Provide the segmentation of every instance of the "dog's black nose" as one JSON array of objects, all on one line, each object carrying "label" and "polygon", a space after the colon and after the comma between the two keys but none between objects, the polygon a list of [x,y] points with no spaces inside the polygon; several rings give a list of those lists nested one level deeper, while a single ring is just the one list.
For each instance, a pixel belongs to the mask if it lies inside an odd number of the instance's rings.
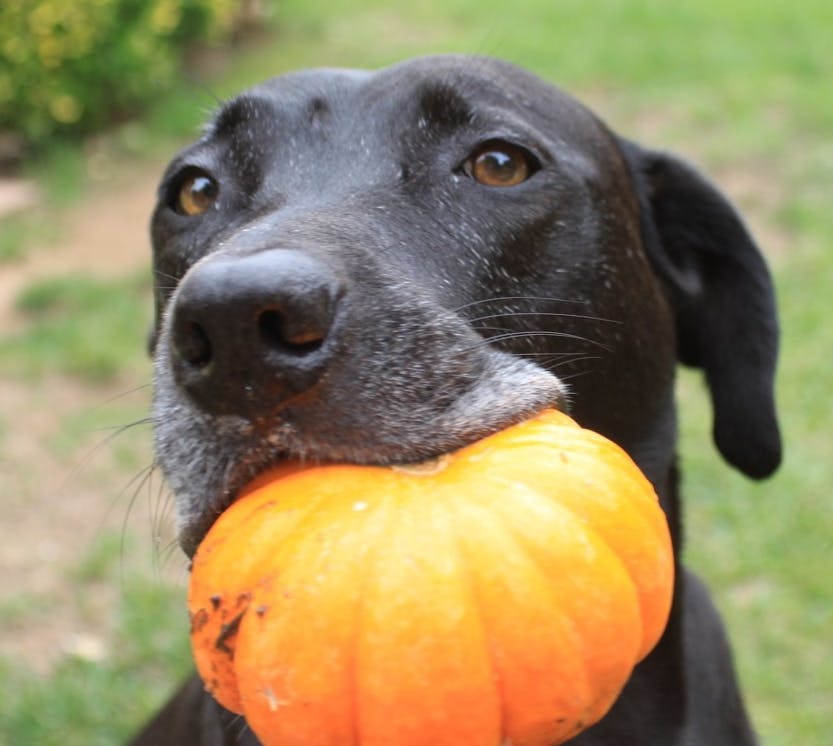
[{"label": "dog's black nose", "polygon": [[197,405],[211,414],[233,414],[253,419],[270,414],[280,404],[314,385],[332,357],[335,346],[332,335],[343,287],[328,267],[310,256],[293,250],[271,249],[244,256],[209,259],[193,268],[183,281],[174,302],[171,335],[174,371],[177,382]]}]

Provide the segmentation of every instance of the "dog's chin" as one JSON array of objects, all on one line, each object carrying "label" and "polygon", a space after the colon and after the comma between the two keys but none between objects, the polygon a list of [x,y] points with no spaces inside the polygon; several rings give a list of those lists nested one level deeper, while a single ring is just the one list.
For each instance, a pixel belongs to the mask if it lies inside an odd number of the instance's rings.
[{"label": "dog's chin", "polygon": [[186,512],[181,509],[181,505],[199,505],[199,497],[191,490],[175,493],[178,542],[187,556],[192,557],[200,543],[217,519],[237,498],[241,491],[255,480],[281,464],[293,458],[288,452],[279,449],[271,450],[266,449],[255,459],[242,459],[234,464],[230,464],[223,478],[201,495],[204,501],[205,508]]},{"label": "dog's chin", "polygon": [[155,437],[158,460],[175,497],[179,543],[188,556],[192,556],[205,534],[246,485],[289,458],[313,465],[333,462],[378,465],[420,462],[463,447],[529,417],[546,407],[567,408],[567,389],[559,379],[529,362],[500,353],[494,356],[495,370],[486,369],[478,382],[442,408],[408,406],[390,400],[377,410],[366,410],[350,419],[338,405],[300,414],[289,407],[270,422],[253,423],[235,416],[210,416],[196,410],[171,387],[158,387],[154,404],[155,413],[165,412],[164,423],[158,416]]}]

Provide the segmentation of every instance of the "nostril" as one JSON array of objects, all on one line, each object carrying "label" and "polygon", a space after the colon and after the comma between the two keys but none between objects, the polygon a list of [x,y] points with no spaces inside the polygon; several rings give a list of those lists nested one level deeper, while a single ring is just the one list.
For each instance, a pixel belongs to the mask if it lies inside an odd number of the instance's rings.
[{"label": "nostril", "polygon": [[263,406],[277,408],[290,399],[313,388],[334,359],[344,307],[339,304],[346,290],[327,265],[294,250],[267,249],[249,254],[209,257],[189,269],[172,300],[169,333],[170,364],[177,385],[196,407],[211,415],[235,415],[253,420],[265,417]]},{"label": "nostril", "polygon": [[174,341],[175,349],[181,359],[192,366],[200,368],[207,366],[212,361],[212,346],[208,335],[201,325],[195,322],[187,322],[179,327]]},{"label": "nostril", "polygon": [[262,343],[271,350],[298,355],[304,355],[317,351],[322,345],[326,335],[314,325],[306,324],[299,322],[291,323],[284,314],[277,310],[269,309],[260,313],[258,317],[258,331]]}]

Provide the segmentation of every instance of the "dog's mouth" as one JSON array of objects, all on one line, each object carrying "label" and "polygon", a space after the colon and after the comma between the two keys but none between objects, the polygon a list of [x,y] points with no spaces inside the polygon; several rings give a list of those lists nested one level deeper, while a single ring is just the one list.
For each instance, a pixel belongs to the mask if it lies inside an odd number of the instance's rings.
[{"label": "dog's mouth", "polygon": [[530,417],[546,407],[567,408],[566,387],[557,377],[528,360],[481,346],[473,363],[461,364],[464,340],[456,354],[414,360],[392,369],[381,360],[364,359],[362,369],[345,367],[338,375],[328,373],[313,390],[263,414],[256,423],[239,414],[208,413],[188,398],[174,380],[167,354],[158,355],[154,393],[154,435],[157,460],[174,495],[180,544],[190,557],[215,521],[252,481],[290,459],[304,464],[343,463],[375,465],[414,464],[451,452]]},{"label": "dog's mouth", "polygon": [[230,465],[221,484],[217,485],[213,495],[206,496],[206,503],[211,507],[192,515],[184,521],[180,520],[179,535],[179,543],[187,555],[191,557],[215,522],[241,495],[246,490],[282,465],[294,460],[291,454],[285,451],[274,451],[267,457],[258,458],[256,462],[248,462],[244,459],[235,464]]},{"label": "dog's mouth", "polygon": [[194,492],[175,494],[180,514],[179,543],[188,556],[192,556],[217,519],[245,492],[253,486],[266,480],[281,467],[291,462],[297,462],[301,467],[313,467],[328,463],[348,463],[364,465],[417,468],[537,414],[544,407],[566,409],[566,400],[560,395],[557,399],[518,411],[511,416],[484,424],[473,425],[467,433],[455,435],[454,440],[439,437],[435,446],[427,444],[419,449],[396,453],[353,443],[348,454],[313,453],[308,450],[275,445],[268,435],[249,447],[236,461],[229,461],[216,482],[206,485],[207,489],[203,495],[200,507],[189,513],[182,513],[182,504],[194,504]]}]

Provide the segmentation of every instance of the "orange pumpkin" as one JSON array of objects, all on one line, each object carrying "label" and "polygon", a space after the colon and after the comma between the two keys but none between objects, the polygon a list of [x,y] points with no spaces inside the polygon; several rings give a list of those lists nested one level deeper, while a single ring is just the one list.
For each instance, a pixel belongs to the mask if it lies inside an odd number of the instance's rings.
[{"label": "orange pumpkin", "polygon": [[636,665],[658,641],[670,611],[674,562],[667,525],[651,485],[621,448],[556,411],[547,412],[430,463],[409,467],[289,464],[260,479],[218,519],[194,557],[189,596],[194,657],[207,688],[223,706],[242,715],[266,746],[547,746],[565,741],[606,714]]}]

